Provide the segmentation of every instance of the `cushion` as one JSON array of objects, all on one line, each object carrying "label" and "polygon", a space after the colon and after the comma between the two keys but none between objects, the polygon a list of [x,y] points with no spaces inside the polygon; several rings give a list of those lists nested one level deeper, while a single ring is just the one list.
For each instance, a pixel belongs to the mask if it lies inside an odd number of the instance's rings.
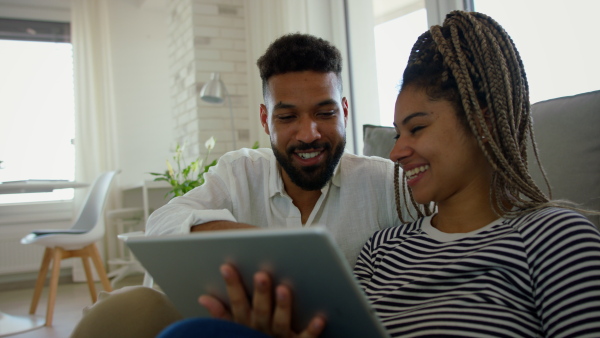
[{"label": "cushion", "polygon": [[[532,111],[534,127],[534,134],[539,150],[539,156],[552,188],[554,199],[566,199],[579,204],[585,208],[600,210],[600,91],[596,91],[577,95],[558,98],[540,102],[532,105]],[[529,170],[536,183],[546,192],[545,184],[530,148],[529,158]],[[588,216],[596,225],[600,227],[600,217],[596,215]]]},{"label": "cushion", "polygon": [[363,154],[367,156],[378,156],[384,158],[389,159],[389,155],[395,143],[396,130],[392,127],[388,127],[372,125],[363,125],[363,133],[364,141]]}]

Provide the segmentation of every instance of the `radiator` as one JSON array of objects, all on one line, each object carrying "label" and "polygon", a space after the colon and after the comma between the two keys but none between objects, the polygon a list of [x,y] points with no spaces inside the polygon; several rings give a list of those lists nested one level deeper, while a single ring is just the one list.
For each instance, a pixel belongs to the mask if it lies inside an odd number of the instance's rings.
[{"label": "radiator", "polygon": [[20,239],[23,237],[22,234],[8,233],[4,233],[0,238],[0,274],[6,274],[28,272],[39,270],[44,251],[44,247],[33,245],[24,245],[20,243]]}]

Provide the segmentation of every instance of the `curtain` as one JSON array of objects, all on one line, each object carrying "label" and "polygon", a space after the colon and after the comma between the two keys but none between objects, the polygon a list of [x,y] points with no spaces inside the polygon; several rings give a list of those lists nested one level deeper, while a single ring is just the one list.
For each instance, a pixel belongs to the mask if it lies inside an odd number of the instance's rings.
[{"label": "curtain", "polygon": [[[71,0],[71,26],[74,68],[75,115],[75,177],[77,181],[92,183],[102,172],[118,169],[118,160],[116,148],[116,119],[112,73],[109,22],[108,0]],[[107,210],[111,209],[120,204],[116,188],[111,190],[106,206]],[[74,265],[73,276],[76,281],[85,280],[80,262],[76,261]],[[75,210],[79,210],[85,197],[85,193],[76,191],[75,196]],[[104,246],[99,243],[98,248],[103,252]]]},{"label": "curtain", "polygon": [[78,181],[92,182],[101,172],[117,169],[116,136],[116,118],[114,100],[109,33],[108,0],[71,0],[71,21],[74,67],[76,130],[75,144],[76,156],[76,167],[75,176]]}]

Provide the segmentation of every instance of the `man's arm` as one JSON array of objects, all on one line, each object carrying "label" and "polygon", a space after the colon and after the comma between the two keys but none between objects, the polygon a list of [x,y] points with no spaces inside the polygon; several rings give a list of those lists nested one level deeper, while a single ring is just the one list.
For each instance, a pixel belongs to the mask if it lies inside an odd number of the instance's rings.
[{"label": "man's arm", "polygon": [[211,231],[220,230],[243,229],[258,229],[258,227],[244,223],[240,223],[236,222],[218,220],[220,221],[213,221],[201,224],[195,225],[190,228],[190,232]]}]

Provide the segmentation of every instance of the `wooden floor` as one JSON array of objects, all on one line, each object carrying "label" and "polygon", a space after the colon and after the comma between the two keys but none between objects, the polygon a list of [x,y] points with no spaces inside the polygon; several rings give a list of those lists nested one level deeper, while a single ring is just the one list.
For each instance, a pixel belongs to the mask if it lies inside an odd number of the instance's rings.
[{"label": "wooden floor", "polygon": [[[58,286],[57,296],[54,313],[53,326],[40,328],[9,336],[12,338],[38,338],[42,337],[53,338],[64,338],[69,337],[76,324],[78,323],[82,315],[82,309],[91,304],[91,298],[86,282],[82,283],[63,283]],[[0,310],[5,313],[15,316],[23,316],[28,315],[29,308],[34,289],[32,288],[6,291],[0,291]],[[115,286],[118,288],[129,285],[141,285],[143,281],[143,274],[126,277]],[[48,287],[45,287],[40,300],[36,315],[45,316]],[[101,284],[97,282],[96,287],[97,291],[103,290]]]}]

